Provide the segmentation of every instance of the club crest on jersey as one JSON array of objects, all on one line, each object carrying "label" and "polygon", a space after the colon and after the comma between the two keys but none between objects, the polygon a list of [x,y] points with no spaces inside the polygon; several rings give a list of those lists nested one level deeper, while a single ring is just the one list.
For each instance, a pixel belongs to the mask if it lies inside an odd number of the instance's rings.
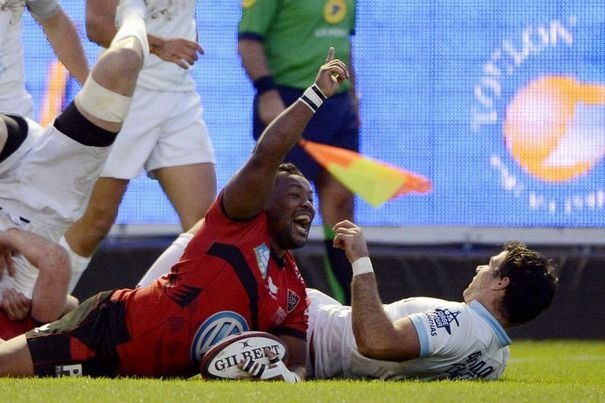
[{"label": "club crest on jersey", "polygon": [[459,327],[459,323],[457,317],[460,313],[460,311],[451,311],[446,308],[436,308],[433,312],[429,312],[425,314],[428,320],[430,331],[431,336],[437,336],[437,329],[444,328],[450,336],[451,332],[452,323]]},{"label": "club crest on jersey", "polygon": [[262,278],[266,280],[268,268],[270,256],[270,248],[265,244],[261,245],[257,246],[254,250],[256,256],[258,268],[259,268]]},{"label": "club crest on jersey", "polygon": [[288,288],[288,292],[287,307],[288,313],[292,312],[296,307],[300,301],[300,297],[293,291],[289,289]]}]

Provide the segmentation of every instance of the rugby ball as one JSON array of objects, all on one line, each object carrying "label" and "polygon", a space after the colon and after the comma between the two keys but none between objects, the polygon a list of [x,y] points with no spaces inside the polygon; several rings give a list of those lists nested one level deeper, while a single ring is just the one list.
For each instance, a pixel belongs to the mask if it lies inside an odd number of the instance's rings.
[{"label": "rugby ball", "polygon": [[287,348],[281,339],[269,333],[260,331],[245,331],[225,338],[210,348],[203,356],[200,365],[200,371],[203,378],[210,379],[236,379],[247,378],[251,376],[249,373],[239,368],[238,363],[249,357],[264,364],[269,364],[269,360],[265,353],[264,348],[268,346],[285,364],[287,361]]}]

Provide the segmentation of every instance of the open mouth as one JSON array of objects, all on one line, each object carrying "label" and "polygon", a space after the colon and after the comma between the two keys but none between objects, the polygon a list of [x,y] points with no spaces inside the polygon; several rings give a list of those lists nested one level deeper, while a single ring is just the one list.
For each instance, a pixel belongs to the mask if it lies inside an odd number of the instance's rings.
[{"label": "open mouth", "polygon": [[311,222],[311,218],[309,215],[305,214],[300,214],[295,217],[293,221],[295,227],[297,231],[304,235],[306,235],[308,231],[309,226]]}]

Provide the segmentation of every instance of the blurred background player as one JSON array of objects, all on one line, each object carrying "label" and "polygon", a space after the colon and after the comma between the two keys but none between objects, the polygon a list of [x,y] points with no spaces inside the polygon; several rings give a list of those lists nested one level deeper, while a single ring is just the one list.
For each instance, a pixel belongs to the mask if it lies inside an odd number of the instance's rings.
[{"label": "blurred background player", "polygon": [[[71,104],[46,128],[29,119],[16,115],[0,115],[0,231],[16,228],[36,234],[54,242],[59,242],[67,227],[80,216],[92,189],[92,182],[100,173],[130,105],[138,74],[144,59],[149,52],[144,21],[144,4],[142,0],[132,0],[132,4],[124,9],[124,22],[109,48],[100,57],[95,67]],[[31,298],[31,314],[36,322],[47,322],[55,319],[65,310],[68,284],[64,285],[63,293],[39,289],[38,274],[43,268],[37,267],[38,259],[29,260],[27,252],[14,243],[6,246],[20,251],[3,262],[0,292],[11,288],[15,294]],[[4,310],[0,314],[6,314],[7,306]]]},{"label": "blurred background player", "polygon": [[34,18],[41,26],[55,53],[61,62],[77,80],[80,84],[84,83],[89,72],[88,63],[76,27],[63,10],[57,0],[1,0],[0,5],[0,113],[13,113],[26,117],[33,118],[33,105],[32,98],[25,88],[24,61],[24,51],[22,45],[22,15],[26,7]]},{"label": "blurred background player", "polygon": [[[348,65],[352,75],[351,37],[355,28],[355,0],[312,0],[293,2],[273,0],[243,1],[242,15],[239,25],[238,48],[242,63],[256,91],[253,107],[253,135],[256,140],[267,125],[286,107],[297,100],[308,86],[312,84],[316,73],[313,67],[323,60],[325,49],[331,46],[339,50],[338,57]],[[338,221],[354,218],[354,196],[347,189],[300,148],[296,145],[285,159],[296,164],[314,184],[318,196],[320,213],[324,224],[325,245],[327,253],[326,270],[333,295],[347,304],[350,300],[351,268],[343,252],[332,247],[333,234],[332,228]],[[313,118],[302,135],[305,139],[356,151],[359,151],[359,115],[353,80],[342,85],[337,94],[326,101],[322,108]]]},{"label": "blurred background player", "polygon": [[[214,151],[203,116],[203,107],[192,76],[192,67],[203,50],[198,43],[195,15],[196,2],[191,0],[146,1],[146,21],[151,55],[146,61],[139,77],[131,108],[102,173],[95,185],[88,205],[82,217],[68,229],[65,236],[71,252],[74,272],[81,274],[87,266],[93,253],[110,230],[117,216],[119,206],[130,180],[139,175],[143,167],[151,177],[156,178],[177,212],[183,229],[188,229],[201,219],[216,196],[216,178],[214,162]],[[88,38],[106,48],[116,33],[115,20],[117,0],[86,0],[86,24]],[[75,287],[79,275],[73,279],[70,291]]]}]

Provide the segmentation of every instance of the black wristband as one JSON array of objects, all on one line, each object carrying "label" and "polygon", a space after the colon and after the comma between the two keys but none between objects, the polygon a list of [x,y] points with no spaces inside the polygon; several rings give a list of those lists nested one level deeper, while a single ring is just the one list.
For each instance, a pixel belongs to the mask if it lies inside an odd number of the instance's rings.
[{"label": "black wristband", "polygon": [[272,75],[268,75],[260,78],[256,80],[254,80],[253,85],[256,90],[257,94],[258,95],[259,95],[267,91],[277,88],[277,86],[273,79]]}]

